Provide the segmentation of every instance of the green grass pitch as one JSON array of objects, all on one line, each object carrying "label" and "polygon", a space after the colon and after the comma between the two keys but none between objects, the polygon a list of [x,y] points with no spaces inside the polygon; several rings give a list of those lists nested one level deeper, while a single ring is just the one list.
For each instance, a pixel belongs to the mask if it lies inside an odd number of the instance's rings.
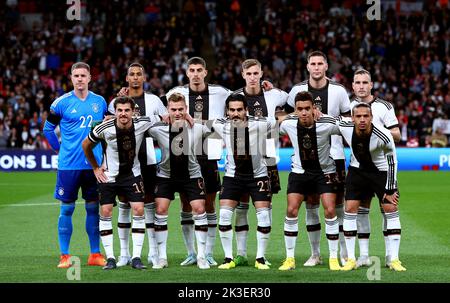
[{"label": "green grass pitch", "polygon": [[[235,268],[234,270],[222,271],[215,268],[200,271],[197,267],[183,267],[179,266],[185,255],[185,250],[181,235],[179,220],[179,200],[174,201],[171,206],[169,216],[169,241],[168,246],[169,268],[162,270],[135,271],[129,267],[105,272],[100,267],[87,267],[88,243],[84,225],[85,212],[83,203],[79,200],[73,217],[74,230],[70,248],[71,254],[81,259],[80,282],[275,282],[294,283],[315,282],[450,282],[450,273],[447,268],[450,263],[450,230],[448,225],[449,219],[450,199],[449,172],[399,172],[399,184],[401,193],[400,210],[402,229],[402,237],[400,257],[407,270],[401,274],[382,267],[379,281],[368,281],[366,268],[348,272],[332,272],[328,270],[328,249],[324,231],[324,224],[322,216],[322,236],[321,249],[325,264],[312,268],[306,268],[301,265],[308,258],[310,251],[305,228],[305,217],[303,204],[299,216],[299,233],[296,250],[297,269],[289,272],[281,272],[277,269],[285,256],[283,229],[286,201],[285,193],[276,195],[273,200],[273,223],[270,241],[266,257],[273,263],[271,270],[259,271],[252,266]],[[74,283],[78,281],[68,281],[65,270],[56,268],[59,253],[57,237],[57,220],[59,213],[58,202],[52,197],[56,176],[55,172],[43,173],[7,173],[1,172],[0,180],[0,282],[67,282]],[[384,266],[384,243],[381,230],[381,217],[377,203],[373,203],[371,214],[372,232],[370,246],[371,256],[379,256]],[[252,208],[249,213],[250,225],[248,249],[250,261],[254,262],[256,250],[255,213]],[[215,259],[221,263],[223,255],[219,236],[217,232],[215,251]],[[285,192],[288,172],[281,172],[283,190]],[[142,260],[146,260],[148,246],[146,238]],[[119,253],[117,232],[115,231],[115,253]]]}]

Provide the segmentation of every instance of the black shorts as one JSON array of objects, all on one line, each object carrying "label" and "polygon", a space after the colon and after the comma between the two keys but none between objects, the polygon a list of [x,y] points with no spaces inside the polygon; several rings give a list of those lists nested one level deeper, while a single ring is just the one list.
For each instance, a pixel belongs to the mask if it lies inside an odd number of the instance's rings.
[{"label": "black shorts", "polygon": [[145,166],[141,166],[141,172],[144,184],[144,187],[146,196],[150,196],[150,201],[154,201],[154,196],[155,188],[157,180],[156,174],[157,166],[155,165],[143,165]]},{"label": "black shorts", "polygon": [[271,201],[272,197],[270,185],[270,181],[268,177],[255,178],[247,180],[236,178],[228,177],[224,176],[223,181],[222,188],[220,194],[220,199],[227,199],[236,201],[240,201],[243,193],[248,193],[251,197],[253,202],[258,201]]},{"label": "black shorts", "polygon": [[338,189],[338,185],[335,173],[325,174],[321,171],[314,172],[306,171],[302,174],[291,172],[288,178],[288,183],[287,194],[293,193],[297,193],[306,196],[312,194],[336,193]]},{"label": "black shorts", "polygon": [[204,180],[206,194],[217,193],[221,188],[220,176],[219,174],[218,165],[216,160],[209,160],[202,157],[197,158],[201,168],[201,172]]},{"label": "black shorts", "polygon": [[345,159],[336,159],[338,160],[334,160],[336,168],[337,192],[335,193],[344,193],[345,189],[346,170],[345,169]]},{"label": "black shorts", "polygon": [[135,202],[143,202],[145,193],[143,181],[141,176],[134,177],[131,173],[128,177],[116,178],[116,182],[112,183],[98,183],[99,191],[99,197],[100,205],[113,204],[115,205],[115,201],[117,194],[123,196],[126,201]]},{"label": "black shorts", "polygon": [[203,178],[197,178],[185,180],[180,180],[174,181],[168,178],[157,177],[157,181],[155,189],[155,198],[165,198],[171,200],[175,199],[174,193],[176,192],[185,194],[189,202],[195,200],[204,199],[206,198]]},{"label": "black shorts", "polygon": [[277,194],[281,189],[281,187],[279,173],[277,166],[278,165],[274,165],[274,166],[267,166],[268,174],[271,184],[271,188],[272,194]]},{"label": "black shorts", "polygon": [[346,191],[345,200],[363,200],[370,199],[376,194],[381,204],[386,190],[385,189],[387,178],[387,172],[383,171],[370,172],[366,171],[350,166],[348,172],[346,179]]}]

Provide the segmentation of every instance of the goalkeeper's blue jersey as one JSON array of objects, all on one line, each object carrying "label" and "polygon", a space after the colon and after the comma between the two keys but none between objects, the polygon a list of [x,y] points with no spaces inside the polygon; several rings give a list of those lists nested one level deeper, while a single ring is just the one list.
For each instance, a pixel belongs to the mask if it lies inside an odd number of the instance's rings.
[{"label": "goalkeeper's blue jersey", "polygon": [[[54,101],[50,107],[51,113],[57,116],[61,119],[59,123],[61,135],[61,144],[59,152],[58,165],[58,170],[73,170],[92,169],[85,156],[82,146],[82,142],[88,135],[94,122],[102,121],[107,111],[107,105],[105,99],[101,96],[89,91],[85,100],[83,101],[77,97],[73,91],[63,95]],[[99,144],[93,151],[98,164],[102,164],[102,148]],[[47,121],[46,126],[54,129],[55,125]]]}]

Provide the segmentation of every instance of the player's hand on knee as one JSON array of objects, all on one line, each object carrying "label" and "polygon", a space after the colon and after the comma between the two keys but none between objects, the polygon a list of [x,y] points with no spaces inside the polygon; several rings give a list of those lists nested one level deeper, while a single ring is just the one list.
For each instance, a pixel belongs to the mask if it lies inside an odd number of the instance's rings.
[{"label": "player's hand on knee", "polygon": [[390,195],[386,194],[385,194],[383,198],[383,201],[394,205],[397,206],[399,202],[399,194],[396,192]]},{"label": "player's hand on knee", "polygon": [[105,173],[103,173],[107,170],[103,167],[96,167],[98,168],[94,168],[94,170],[93,170],[97,180],[100,183],[105,183],[109,180],[108,179]]}]

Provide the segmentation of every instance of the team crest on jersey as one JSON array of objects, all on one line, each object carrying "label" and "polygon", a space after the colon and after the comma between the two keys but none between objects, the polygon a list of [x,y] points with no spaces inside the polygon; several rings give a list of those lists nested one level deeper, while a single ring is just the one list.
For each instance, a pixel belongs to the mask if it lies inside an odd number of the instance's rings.
[{"label": "team crest on jersey", "polygon": [[255,108],[254,113],[255,117],[262,117],[263,115],[263,110],[260,108]]},{"label": "team crest on jersey", "polygon": [[303,139],[303,147],[306,149],[310,149],[312,145],[311,138],[310,139],[309,135],[305,135],[305,137]]},{"label": "team crest on jersey", "polygon": [[133,147],[132,146],[131,138],[127,136],[125,138],[124,136],[123,143],[123,149],[128,151],[129,150]]},{"label": "team crest on jersey", "polygon": [[64,188],[63,187],[59,187],[58,190],[58,194],[59,196],[63,196],[64,194]]},{"label": "team crest on jersey", "polygon": [[322,106],[320,102],[315,102],[314,105],[315,108],[321,112],[322,112]]},{"label": "team crest on jersey", "polygon": [[98,113],[99,111],[99,105],[97,103],[93,103],[92,106],[92,110],[95,112],[93,113]]},{"label": "team crest on jersey", "polygon": [[201,100],[197,101],[196,99],[195,106],[195,111],[200,112],[202,112],[204,107],[203,106],[203,101]]}]

